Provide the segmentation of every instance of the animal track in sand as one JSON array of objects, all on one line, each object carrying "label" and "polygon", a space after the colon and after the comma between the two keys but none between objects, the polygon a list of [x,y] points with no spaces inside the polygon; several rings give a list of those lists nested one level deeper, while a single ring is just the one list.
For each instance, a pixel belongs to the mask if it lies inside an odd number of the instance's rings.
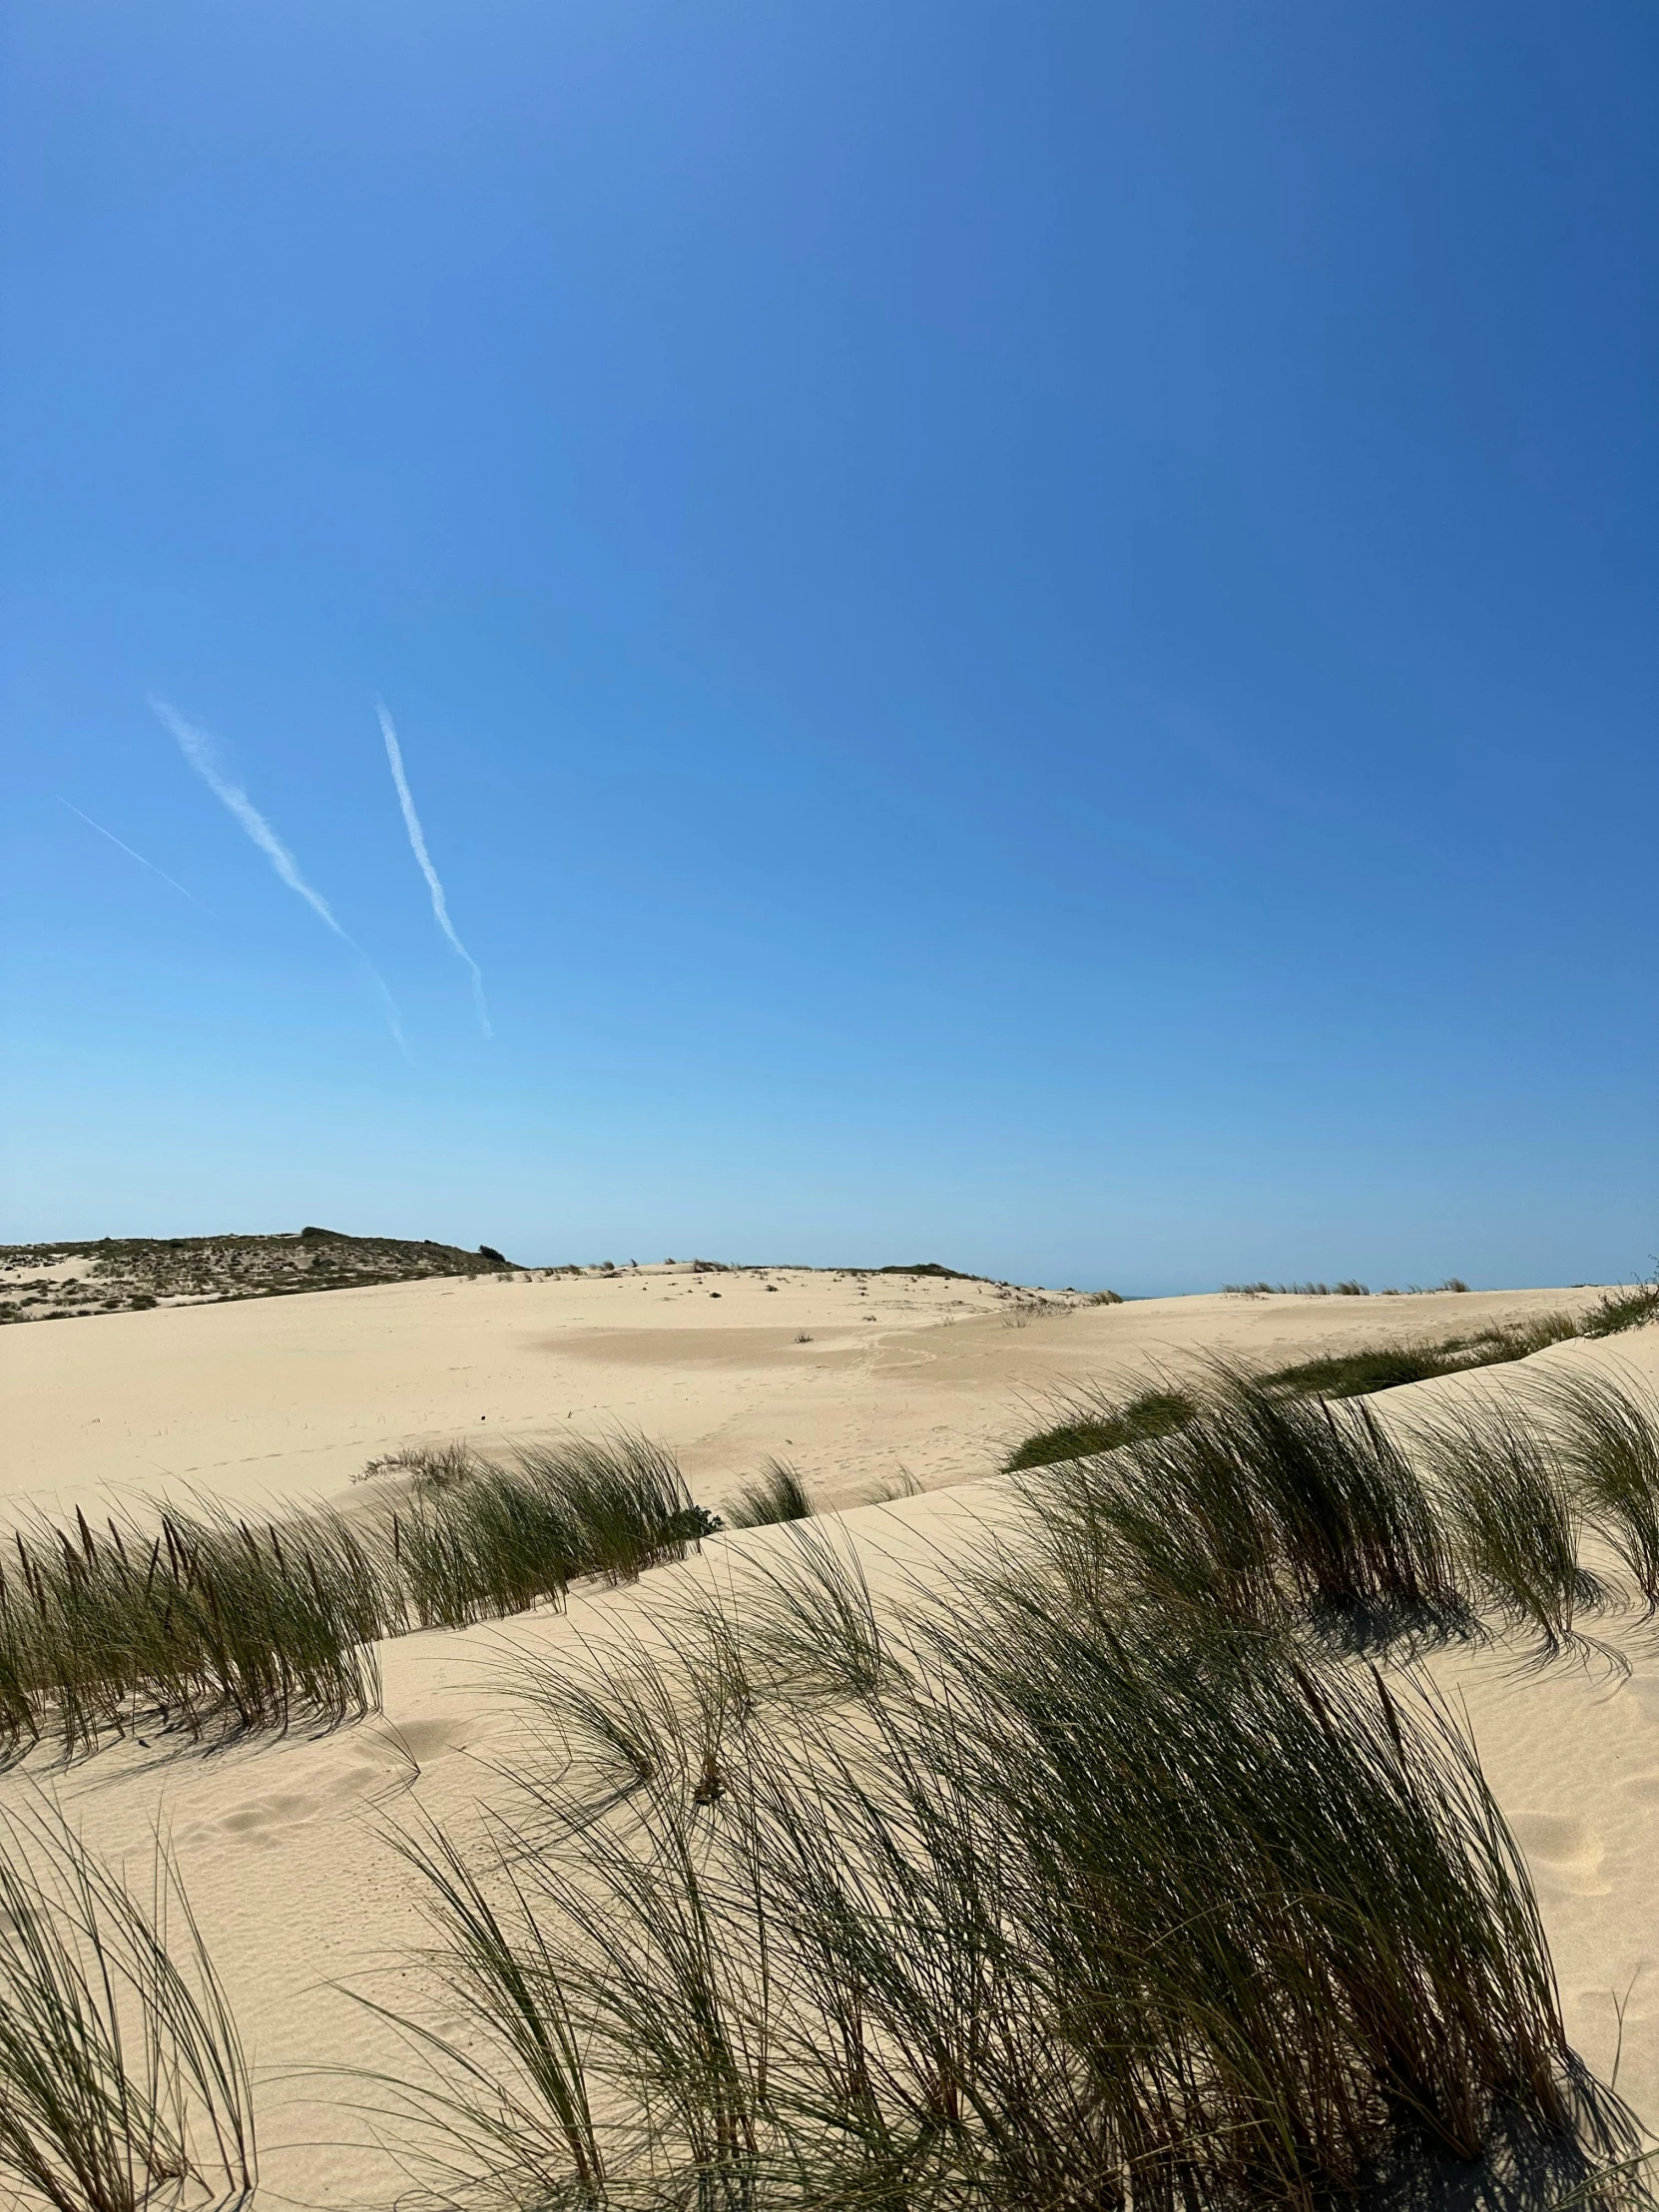
[{"label": "animal track in sand", "polygon": [[1576,1896],[1608,1895],[1609,1886],[1599,1879],[1604,1845],[1599,1834],[1588,1822],[1568,1816],[1522,1812],[1510,1816],[1509,1825],[1530,1866],[1548,1875],[1554,1882]]}]

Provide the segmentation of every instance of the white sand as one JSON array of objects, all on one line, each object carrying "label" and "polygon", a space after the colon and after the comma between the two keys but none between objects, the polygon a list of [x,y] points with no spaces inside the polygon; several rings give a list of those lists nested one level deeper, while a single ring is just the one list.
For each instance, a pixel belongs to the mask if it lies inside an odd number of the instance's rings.
[{"label": "white sand", "polygon": [[1594,1303],[1591,1291],[1354,1299],[1197,1297],[1044,1312],[996,1285],[786,1270],[706,1276],[654,1268],[612,1277],[442,1281],[0,1328],[1,1491],[66,1505],[101,1487],[200,1487],[241,1505],[280,1496],[342,1494],[365,1461],[406,1444],[463,1436],[481,1445],[566,1427],[638,1426],[674,1445],[701,1497],[775,1452],[795,1460],[830,1506],[849,1503],[906,1467],[925,1488],[984,1475],[1006,1440],[1029,1431],[1021,1407],[1080,1378],[1115,1381],[1220,1348],[1267,1364],[1346,1344],[1473,1330],[1491,1320]]},{"label": "white sand", "polygon": [[[998,1507],[997,1450],[1033,1424],[1021,1408],[1072,1380],[1123,1381],[1224,1348],[1264,1361],[1588,1302],[1588,1292],[1355,1300],[1193,1298],[1025,1317],[978,1285],[856,1281],[780,1269],[769,1278],[664,1276],[400,1287],[17,1327],[0,1332],[0,1388],[11,1499],[61,1503],[108,1486],[198,1485],[237,1501],[343,1494],[361,1460],[413,1440],[504,1437],[625,1420],[673,1443],[707,1502],[773,1449],[795,1459],[832,1505],[907,1467],[931,1494],[846,1515],[859,1544],[912,1568]],[[765,1548],[775,1531],[714,1540],[691,1568],[657,1570],[634,1591],[577,1598],[569,1614],[406,1638],[383,1647],[385,1716],[317,1738],[259,1739],[208,1755],[168,1742],[111,1746],[64,1774],[39,1754],[0,1786],[5,1803],[45,1782],[99,1847],[146,1862],[152,1824],[170,1825],[199,1914],[260,2069],[266,2201],[387,2204],[396,2178],[343,2108],[352,2091],[338,2083],[274,2078],[289,2067],[397,2061],[388,2033],[334,1986],[343,1980],[399,2005],[420,1987],[404,1953],[421,1938],[416,1886],[386,1844],[385,1827],[419,1809],[458,1826],[500,1786],[484,1764],[510,1742],[511,1709],[489,1678],[516,1647],[554,1651],[617,1608],[660,1606],[681,1574],[718,1574],[730,1544]],[[1440,1660],[1435,1673],[1465,1696],[1489,1776],[1527,1851],[1559,1972],[1569,2031],[1592,2066],[1610,2068],[1627,1992],[1619,2086],[1653,2122],[1659,2111],[1659,1654],[1613,1623],[1636,1668],[1621,1686],[1563,1667],[1525,1675],[1500,1655]],[[1597,1346],[1575,1341],[1538,1356],[1543,1365],[1633,1367],[1659,1384],[1659,1328]],[[1387,1395],[1387,1405],[1473,1386],[1455,1382]]]}]

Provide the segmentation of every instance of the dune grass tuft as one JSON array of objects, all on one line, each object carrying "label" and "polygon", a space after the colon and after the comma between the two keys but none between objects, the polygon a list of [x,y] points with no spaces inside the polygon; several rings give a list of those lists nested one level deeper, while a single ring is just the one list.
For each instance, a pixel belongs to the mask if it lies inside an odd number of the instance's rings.
[{"label": "dune grass tuft", "polygon": [[[152,1900],[147,1907],[93,1857],[67,1823],[45,1807],[0,1823],[0,2168],[29,2198],[68,2212],[140,2212],[141,2207],[245,2204],[256,2186],[257,2156],[251,2085],[237,2030],[171,1856],[158,1842]],[[178,1956],[169,1942],[183,1925]]]},{"label": "dune grass tuft", "polygon": [[[1123,1611],[1106,1553],[1067,1578],[1052,1558],[982,1558],[948,1574],[902,1644],[883,1634],[867,1598],[826,1608],[824,1579],[850,1566],[805,1555],[729,1596],[718,1635],[681,1627],[655,1659],[641,1643],[588,1674],[579,1737],[628,1754],[619,1791],[595,1797],[588,1764],[569,1750],[521,1774],[534,1813],[473,1860],[429,1832],[409,1846],[429,1877],[446,2010],[470,2022],[464,2054],[428,2040],[436,2074],[403,2098],[404,2117],[425,2115],[435,2203],[1001,2212],[1133,2203],[1166,2212],[1329,2207],[1408,2159],[1481,2160],[1499,2141],[1549,2145],[1589,2203],[1634,2201],[1635,2123],[1570,2052],[1527,1875],[1465,1737],[1425,1692],[1388,1689],[1375,1670],[1315,1660],[1286,1637],[1231,1633],[1193,1617]],[[732,1671],[764,1647],[781,1601],[786,1615],[819,1625],[792,1668]],[[1038,1511],[1065,1510],[1076,1466],[1030,1478]]]},{"label": "dune grass tuft", "polygon": [[396,1574],[417,1626],[458,1626],[506,1616],[544,1602],[560,1604],[572,1579],[593,1574],[614,1582],[632,1580],[651,1565],[679,1558],[713,1523],[694,1502],[672,1453],[643,1436],[626,1431],[598,1440],[574,1437],[549,1445],[522,1445],[504,1464],[456,1447],[432,1456],[405,1455],[413,1478],[406,1501],[383,1522]]},{"label": "dune grass tuft", "polygon": [[1335,1409],[1323,1402],[1283,1398],[1243,1372],[1212,1367],[1202,1405],[1182,1425],[1120,1445],[1109,1453],[1057,1462],[1026,1483],[1026,1497],[1041,1501],[1042,1543],[1078,1601],[1104,1605],[1103,1575],[1118,1598],[1176,1620],[1218,1619],[1246,1629],[1282,1625],[1299,1613],[1363,1638],[1463,1625],[1468,1617],[1450,1545],[1411,1461],[1387,1436],[1368,1407]]},{"label": "dune grass tuft", "polygon": [[1636,1284],[1631,1290],[1605,1295],[1583,1323],[1581,1333],[1587,1337],[1600,1338],[1659,1322],[1659,1279]]},{"label": "dune grass tuft", "polygon": [[577,1531],[577,1572],[602,1576],[613,1583],[635,1580],[646,1568],[681,1559],[711,1526],[711,1515],[694,1501],[678,1463],[669,1449],[634,1431],[622,1431],[603,1439],[574,1438],[559,1444],[521,1447],[515,1456],[515,1472],[560,1501]]},{"label": "dune grass tuft", "polygon": [[1572,1316],[1561,1311],[1496,1325],[1472,1335],[1355,1349],[1267,1371],[1260,1379],[1265,1384],[1291,1394],[1340,1398],[1370,1393],[1472,1369],[1518,1361],[1582,1333]]},{"label": "dune grass tuft", "polygon": [[386,1599],[368,1552],[342,1516],[323,1507],[290,1514],[278,1523],[254,1526],[221,1507],[200,1504],[190,1514],[170,1506],[155,1523],[110,1516],[98,1530],[78,1511],[74,1533],[43,1521],[13,1533],[14,1559],[0,1567],[0,1726],[14,1751],[54,1727],[68,1757],[90,1749],[146,1711],[197,1736],[224,1727],[282,1727],[298,1712],[334,1722],[371,1710],[379,1699],[373,1640],[390,1626]]},{"label": "dune grass tuft", "polygon": [[576,1567],[577,1533],[561,1496],[548,1485],[468,1455],[453,1456],[428,1472],[418,1472],[401,1509],[393,1509],[388,1522],[394,1579],[404,1595],[414,1626],[458,1628],[561,1600]]},{"label": "dune grass tuft", "polygon": [[[1257,1373],[1255,1380],[1263,1388],[1284,1396],[1340,1399],[1365,1395],[1486,1366],[1513,1363],[1576,1336],[1607,1333],[1564,1312],[1551,1312],[1462,1336],[1356,1347]],[[1198,1392],[1164,1382],[1121,1402],[1100,1389],[1082,1391],[1059,1405],[1063,1417],[1020,1442],[1002,1463],[1008,1472],[1116,1449],[1141,1437],[1159,1435],[1187,1420],[1198,1405]],[[1649,1316],[1632,1305],[1632,1317],[1615,1325],[1629,1328]],[[1242,1286],[1246,1296],[1268,1286]]]},{"label": "dune grass tuft", "polygon": [[810,1493],[797,1468],[774,1455],[766,1460],[759,1474],[744,1484],[725,1508],[724,1523],[735,1530],[810,1518],[816,1510]]},{"label": "dune grass tuft", "polygon": [[461,1626],[561,1600],[570,1580],[587,1574],[621,1582],[662,1561],[680,1559],[715,1523],[693,1500],[673,1456],[646,1438],[627,1434],[520,1449],[509,1463],[482,1459],[462,1446],[404,1453],[375,1469],[407,1478],[403,1495],[350,1514],[314,1506],[257,1525],[211,1503],[110,1516],[97,1528],[79,1511],[72,1529],[42,1520],[14,1531],[11,1554],[0,1554],[0,1755],[17,1756],[52,1731],[72,1758],[144,1721],[199,1737],[306,1723],[334,1725],[378,1708],[377,1640],[417,1627]]},{"label": "dune grass tuft", "polygon": [[1620,1557],[1650,1615],[1659,1611],[1659,1406],[1651,1395],[1607,1375],[1584,1376],[1560,1372],[1542,1381],[1541,1406],[1560,1442],[1561,1455],[1584,1515]]},{"label": "dune grass tuft", "polygon": [[1610,1594],[1578,1558],[1584,1511],[1567,1452],[1544,1427],[1509,1403],[1489,1396],[1436,1408],[1417,1423],[1418,1442],[1431,1467],[1441,1513],[1476,1600],[1534,1636],[1540,1656],[1597,1648],[1577,1627],[1582,1616],[1602,1608]]}]

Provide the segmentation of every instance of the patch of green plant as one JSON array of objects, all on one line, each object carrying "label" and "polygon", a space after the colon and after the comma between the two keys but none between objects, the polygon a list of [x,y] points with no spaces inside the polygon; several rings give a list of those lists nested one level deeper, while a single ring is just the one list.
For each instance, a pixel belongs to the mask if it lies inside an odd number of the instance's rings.
[{"label": "patch of green plant", "polygon": [[986,1279],[936,1263],[919,1263],[910,1265],[891,1265],[865,1270],[860,1269],[847,1271],[855,1275],[892,1276],[898,1275],[946,1280],[981,1281]]},{"label": "patch of green plant", "polygon": [[1636,1285],[1630,1290],[1605,1295],[1580,1325],[1580,1333],[1589,1338],[1602,1338],[1659,1321],[1659,1280]]},{"label": "patch of green plant", "polygon": [[1475,1368],[1517,1361],[1580,1334],[1580,1327],[1569,1314],[1557,1312],[1499,1325],[1471,1335],[1358,1348],[1268,1371],[1259,1378],[1265,1385],[1295,1394],[1340,1398],[1366,1394]]},{"label": "patch of green plant", "polygon": [[200,1504],[192,1513],[166,1507],[156,1525],[130,1514],[97,1530],[77,1510],[74,1533],[42,1520],[14,1532],[15,1560],[0,1569],[0,1735],[14,1751],[54,1729],[70,1758],[127,1729],[140,1712],[199,1736],[212,1729],[284,1727],[299,1714],[331,1722],[366,1713],[379,1703],[373,1643],[397,1617],[368,1550],[342,1515],[317,1507],[257,1528],[220,1507]]},{"label": "patch of green plant", "polygon": [[1310,1619],[1370,1642],[1400,1633],[1444,1633],[1471,1620],[1451,1546],[1415,1467],[1364,1406],[1349,1410],[1272,1391],[1259,1378],[1217,1367],[1203,1400],[1179,1425],[1124,1443],[1109,1455],[1059,1460],[1028,1477],[1021,1487],[1037,1512],[1044,1555],[1081,1605],[1132,1607],[1170,1621],[1213,1619],[1252,1632],[1282,1629],[1295,1618]]},{"label": "patch of green plant", "polygon": [[1188,1420],[1196,1410],[1196,1399],[1189,1393],[1171,1388],[1157,1388],[1143,1392],[1117,1405],[1108,1400],[1080,1401],[1071,1416],[1025,1439],[1003,1460],[1003,1471],[1012,1472],[1058,1461],[1111,1451],[1141,1439],[1162,1435]]},{"label": "patch of green plant", "polygon": [[1585,1503],[1568,1454],[1559,1441],[1509,1403],[1487,1397],[1433,1409],[1417,1426],[1418,1445],[1433,1470],[1439,1512],[1477,1604],[1495,1610],[1534,1636],[1540,1656],[1595,1649],[1577,1628],[1580,1616],[1600,1609],[1609,1593],[1578,1558]]},{"label": "patch of green plant", "polygon": [[634,1579],[649,1566],[680,1558],[718,1524],[694,1501],[672,1453],[644,1437],[626,1431],[613,1437],[521,1446],[507,1463],[494,1462],[461,1447],[403,1454],[373,1471],[408,1471],[413,1477],[406,1502],[383,1521],[382,1562],[389,1542],[392,1575],[417,1625],[455,1627],[561,1601],[571,1580],[592,1574],[616,1582]]},{"label": "patch of green plant", "polygon": [[1263,1380],[1291,1394],[1344,1398],[1412,1383],[1445,1374],[1464,1363],[1454,1359],[1455,1346],[1404,1343],[1366,1348],[1339,1353],[1269,1371]]},{"label": "patch of green plant", "polygon": [[481,1458],[462,1445],[396,1454],[367,1471],[406,1477],[403,1496],[348,1515],[318,1506],[255,1525],[214,1504],[112,1515],[96,1530],[79,1510],[72,1529],[42,1519],[17,1529],[0,1563],[0,1754],[15,1754],[54,1732],[71,1758],[146,1720],[199,1737],[360,1717],[380,1702],[376,1642],[414,1627],[458,1627],[562,1600],[569,1581],[584,1575],[627,1581],[656,1563],[680,1559],[719,1523],[692,1498],[672,1454],[638,1435],[523,1447],[505,1464]]},{"label": "patch of green plant", "polygon": [[1542,1400],[1564,1464],[1576,1489],[1581,1511],[1621,1559],[1650,1615],[1659,1613],[1659,1406],[1614,1377],[1557,1372],[1542,1380]]}]

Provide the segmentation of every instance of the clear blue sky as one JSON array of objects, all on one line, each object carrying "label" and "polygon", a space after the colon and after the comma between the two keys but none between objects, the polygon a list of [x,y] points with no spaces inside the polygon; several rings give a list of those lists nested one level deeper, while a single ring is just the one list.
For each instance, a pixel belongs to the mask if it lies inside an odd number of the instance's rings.
[{"label": "clear blue sky", "polygon": [[[1147,1294],[1261,1275],[1512,1284],[1626,1277],[1658,1247],[1659,14],[1648,0],[6,0],[3,62],[7,1134],[4,1233],[14,1239],[327,1226],[500,1245],[518,1258],[911,1260]],[[482,973],[490,1029],[412,853],[375,712],[384,698],[454,930]],[[280,876],[202,769],[259,811],[336,926]],[[193,762],[151,698],[221,749]]]}]

